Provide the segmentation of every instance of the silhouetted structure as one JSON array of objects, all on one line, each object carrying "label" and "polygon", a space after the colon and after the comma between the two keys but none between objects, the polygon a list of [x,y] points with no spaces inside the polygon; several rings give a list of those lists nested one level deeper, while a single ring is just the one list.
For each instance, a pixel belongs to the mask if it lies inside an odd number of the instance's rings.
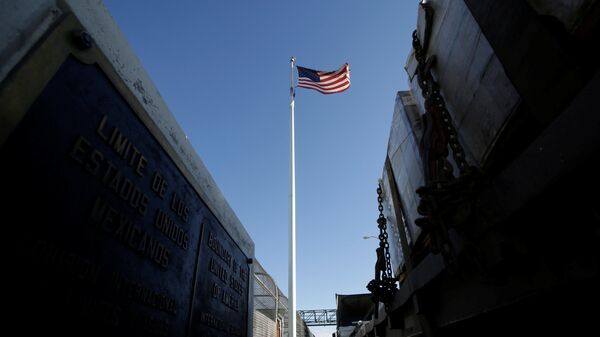
[{"label": "silhouetted structure", "polygon": [[406,66],[412,90],[398,93],[381,183],[383,221],[378,221],[387,234],[390,258],[380,263],[378,281],[370,284],[380,308],[358,336],[466,336],[581,335],[598,334],[596,305],[599,299],[600,235],[600,209],[597,174],[600,170],[600,78],[598,72],[598,53],[600,6],[598,1],[473,0],[455,1],[432,0],[420,6],[417,32],[413,36],[413,49]]}]

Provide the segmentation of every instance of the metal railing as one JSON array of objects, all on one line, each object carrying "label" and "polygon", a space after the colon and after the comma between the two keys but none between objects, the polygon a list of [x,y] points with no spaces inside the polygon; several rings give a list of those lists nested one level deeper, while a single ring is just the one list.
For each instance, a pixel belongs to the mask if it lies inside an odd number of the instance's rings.
[{"label": "metal railing", "polygon": [[[254,312],[253,331],[255,337],[288,337],[288,299],[283,294],[273,279],[265,270],[256,259],[254,269]],[[297,320],[296,337],[314,337],[301,316],[297,314]]]},{"label": "metal railing", "polygon": [[300,316],[307,326],[327,326],[336,325],[336,309],[318,309],[316,310],[297,310]]}]

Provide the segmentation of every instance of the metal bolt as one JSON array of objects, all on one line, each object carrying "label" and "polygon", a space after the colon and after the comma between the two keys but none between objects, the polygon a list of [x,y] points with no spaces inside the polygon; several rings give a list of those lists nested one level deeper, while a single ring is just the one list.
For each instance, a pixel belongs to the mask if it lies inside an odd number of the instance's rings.
[{"label": "metal bolt", "polygon": [[89,49],[92,47],[94,42],[92,37],[87,31],[83,30],[77,30],[73,32],[73,40],[75,44],[80,50],[84,50]]}]

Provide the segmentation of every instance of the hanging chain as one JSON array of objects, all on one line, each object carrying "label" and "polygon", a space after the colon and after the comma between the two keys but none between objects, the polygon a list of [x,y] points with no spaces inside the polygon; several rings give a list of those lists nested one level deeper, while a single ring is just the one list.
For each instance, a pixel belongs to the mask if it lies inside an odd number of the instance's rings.
[{"label": "hanging chain", "polygon": [[376,250],[377,255],[377,259],[375,267],[375,278],[368,283],[367,288],[373,295],[372,300],[377,303],[381,302],[385,304],[385,310],[389,313],[394,295],[397,290],[397,286],[396,283],[397,279],[393,277],[389,247],[387,229],[387,221],[383,213],[383,206],[382,189],[379,184],[377,189],[378,199],[377,197],[379,214],[377,221],[380,232],[379,237],[379,246]]},{"label": "hanging chain", "polygon": [[451,118],[450,114],[447,109],[444,101],[440,94],[439,87],[436,82],[432,92],[432,99],[434,100],[434,104],[436,104],[441,111],[442,119],[442,124],[447,132],[448,138],[448,143],[452,150],[453,158],[459,169],[461,174],[464,173],[468,166],[465,156],[465,152],[463,148],[458,139],[458,134],[455,128]]},{"label": "hanging chain", "polygon": [[[425,101],[424,107],[427,124],[423,139],[423,165],[425,169],[425,179],[426,185],[416,190],[420,198],[418,212],[422,217],[415,220],[416,225],[426,231],[430,241],[430,251],[435,254],[442,253],[449,270],[455,270],[458,261],[450,237],[449,231],[451,227],[458,228],[465,225],[472,213],[474,196],[480,188],[480,182],[478,170],[467,163],[464,149],[459,140],[458,134],[444,100],[438,83],[433,76],[431,70],[435,63],[435,55],[427,57],[427,51],[420,41],[417,30],[412,33],[412,44],[417,62],[417,68],[416,72],[421,93]],[[459,171],[458,177],[453,174],[453,167],[448,159],[450,152]]]},{"label": "hanging chain", "polygon": [[469,166],[465,157],[465,152],[459,141],[457,132],[455,128],[451,116],[446,107],[445,102],[440,93],[440,89],[438,83],[433,79],[429,70],[433,61],[427,60],[418,35],[417,30],[415,30],[412,35],[413,38],[412,45],[415,52],[415,58],[418,64],[418,70],[419,74],[418,79],[422,93],[428,104],[427,105],[437,108],[441,113],[441,123],[448,137],[448,144],[452,150],[453,158],[459,169],[461,174],[465,173]]},{"label": "hanging chain", "polygon": [[379,238],[380,242],[379,244],[380,248],[384,249],[385,259],[385,268],[384,278],[392,279],[393,277],[391,265],[391,259],[389,251],[389,247],[387,229],[387,221],[383,213],[383,205],[382,191],[381,186],[378,186],[377,190],[378,198],[377,196],[379,215],[377,221],[380,231]]}]

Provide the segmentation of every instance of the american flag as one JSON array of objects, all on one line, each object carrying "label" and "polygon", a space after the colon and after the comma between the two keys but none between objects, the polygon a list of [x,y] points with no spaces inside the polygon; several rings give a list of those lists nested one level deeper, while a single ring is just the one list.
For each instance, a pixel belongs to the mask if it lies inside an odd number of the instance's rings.
[{"label": "american flag", "polygon": [[342,92],[348,89],[350,85],[350,71],[349,66],[346,62],[342,67],[335,71],[321,71],[297,66],[298,72],[298,87],[306,88],[315,90],[323,94],[330,94]]}]

